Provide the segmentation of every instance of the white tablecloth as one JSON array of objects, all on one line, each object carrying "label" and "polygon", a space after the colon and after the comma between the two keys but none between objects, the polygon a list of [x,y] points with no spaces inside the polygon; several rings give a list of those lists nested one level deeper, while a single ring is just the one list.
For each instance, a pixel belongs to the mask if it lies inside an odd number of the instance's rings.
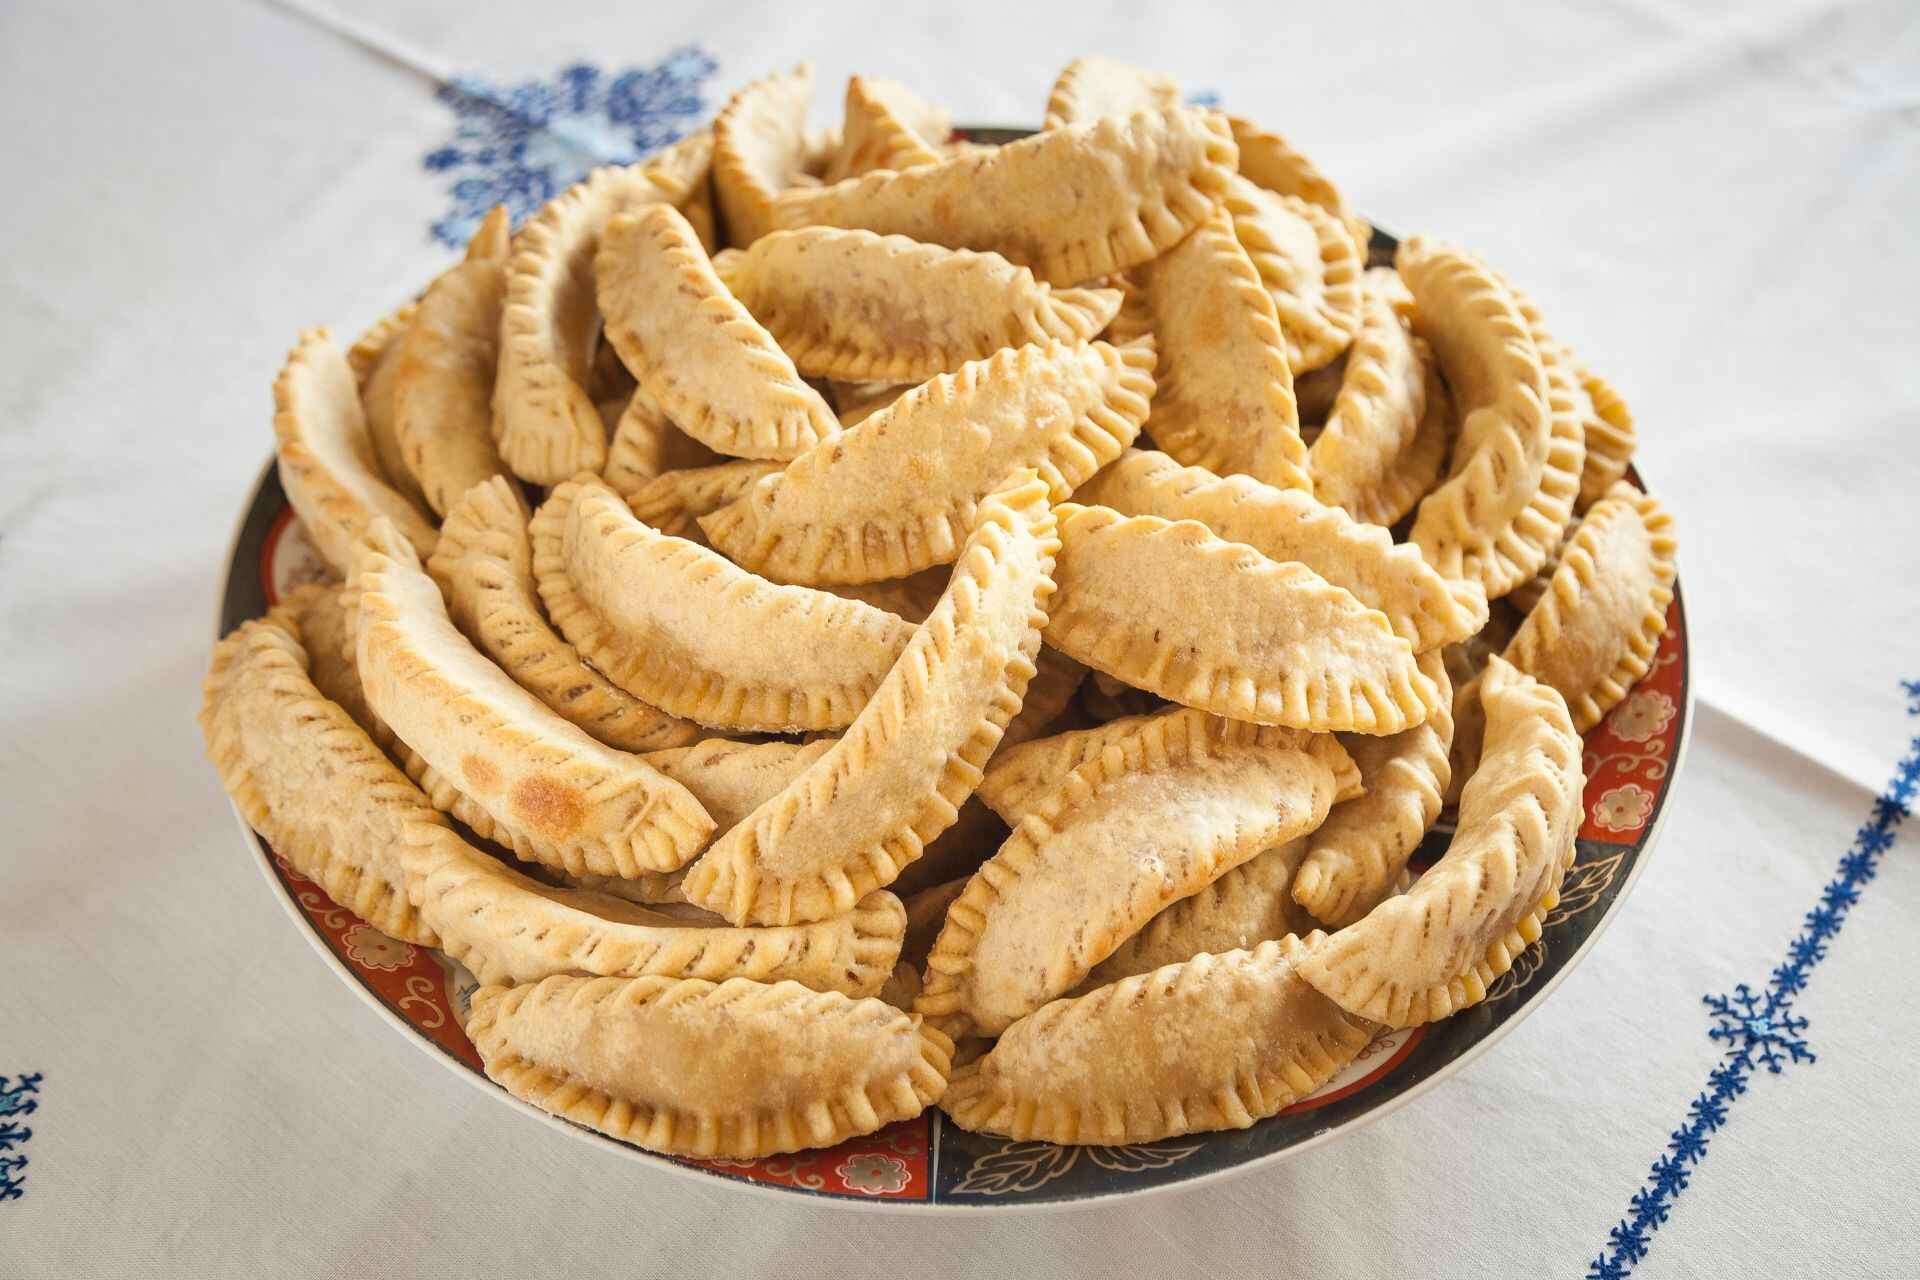
[{"label": "white tablecloth", "polygon": [[[1245,1275],[1912,1275],[1919,1077],[1920,867],[1897,843],[1824,949],[1794,1007],[1816,1060],[1756,1073],[1717,1129],[1687,1125],[1723,1054],[1701,996],[1770,980],[1917,730],[1897,681],[1920,677],[1920,325],[1920,26],[1910,5],[1587,3],[1573,8],[1344,5],[1072,14],[1043,5],[488,5],[354,0],[324,12],[236,1],[162,6],[11,0],[0,17],[0,912],[0,1194],[0,1276],[448,1274]],[[820,64],[823,120],[848,72],[895,74],[972,122],[1034,121],[1058,65],[1093,49],[1161,68],[1295,139],[1383,226],[1440,233],[1480,249],[1537,297],[1557,331],[1627,393],[1643,424],[1642,468],[1679,520],[1701,714],[1662,843],[1626,911],[1583,966],[1510,1038],[1443,1088],[1370,1127],[1273,1168],[1202,1190],[1061,1215],[922,1222],[746,1198],[584,1149],[460,1084],[377,1019],[314,957],[243,854],[192,722],[231,525],[268,448],[270,378],[296,331],[319,322],[351,335],[449,259],[426,231],[448,209],[448,176],[421,163],[454,129],[434,76],[549,77],[568,62],[644,67],[691,45],[718,64],[699,89],[709,111],[741,81],[808,56]],[[1711,1136],[1680,1191],[1655,1168],[1676,1130]]]}]

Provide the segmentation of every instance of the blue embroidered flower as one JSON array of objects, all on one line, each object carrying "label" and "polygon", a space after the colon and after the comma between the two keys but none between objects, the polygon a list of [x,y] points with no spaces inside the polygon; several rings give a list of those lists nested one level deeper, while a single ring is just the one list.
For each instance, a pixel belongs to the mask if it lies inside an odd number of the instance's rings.
[{"label": "blue embroidered flower", "polygon": [[455,248],[464,245],[488,210],[503,203],[516,224],[599,165],[630,162],[682,138],[706,110],[701,88],[718,63],[698,46],[685,46],[652,66],[629,68],[611,76],[587,63],[567,66],[550,79],[498,85],[480,78],[462,77],[442,87],[437,95],[456,112],[454,138],[423,158],[427,171],[450,175],[449,208],[431,227],[433,237]]}]

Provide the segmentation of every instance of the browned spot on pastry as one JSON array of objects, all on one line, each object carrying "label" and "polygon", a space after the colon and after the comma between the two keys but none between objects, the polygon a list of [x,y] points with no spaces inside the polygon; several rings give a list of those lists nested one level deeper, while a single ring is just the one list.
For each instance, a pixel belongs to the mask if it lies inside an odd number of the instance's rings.
[{"label": "browned spot on pastry", "polygon": [[510,809],[519,821],[532,829],[555,836],[569,835],[578,829],[583,821],[584,807],[579,792],[547,776],[532,773],[515,784],[509,798]]},{"label": "browned spot on pastry", "polygon": [[477,755],[467,754],[461,758],[461,771],[470,791],[485,793],[497,792],[500,788],[501,778],[497,768],[489,761]]}]

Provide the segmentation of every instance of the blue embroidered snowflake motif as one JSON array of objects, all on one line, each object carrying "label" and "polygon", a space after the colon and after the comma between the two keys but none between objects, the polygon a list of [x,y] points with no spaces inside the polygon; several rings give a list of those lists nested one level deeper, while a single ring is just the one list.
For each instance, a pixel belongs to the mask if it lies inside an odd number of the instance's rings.
[{"label": "blue embroidered snowflake motif", "polygon": [[1754,994],[1744,982],[1731,995],[1711,996],[1703,998],[1717,1023],[1708,1036],[1727,1045],[1729,1053],[1756,1061],[1774,1074],[1780,1074],[1787,1062],[1814,1062],[1817,1058],[1801,1035],[1808,1025],[1807,1019],[1795,1017],[1786,1011],[1786,999],[1780,994],[1764,996]]},{"label": "blue embroidered snowflake motif", "polygon": [[453,247],[463,247],[488,210],[503,204],[516,223],[600,165],[630,162],[682,138],[706,109],[700,88],[717,67],[716,60],[698,46],[685,46],[651,66],[629,68],[612,75],[587,64],[568,65],[550,79],[499,85],[477,78],[462,77],[442,86],[437,96],[456,111],[455,137],[423,158],[426,170],[451,176],[448,211],[430,227],[433,237]]},{"label": "blue embroidered snowflake motif", "polygon": [[[1671,1133],[1667,1153],[1653,1163],[1646,1185],[1629,1200],[1630,1214],[1609,1230],[1608,1247],[1590,1263],[1587,1280],[1622,1280],[1646,1257],[1652,1234],[1666,1221],[1675,1198],[1687,1186],[1691,1169],[1703,1160],[1712,1136],[1726,1123],[1732,1101],[1746,1093],[1753,1074],[1762,1068],[1778,1076],[1789,1064],[1817,1061],[1804,1036],[1809,1021],[1792,1013],[1793,1000],[1806,989],[1812,970],[1825,956],[1866,884],[1874,880],[1880,861],[1892,849],[1920,786],[1920,737],[1916,737],[1895,769],[1886,791],[1874,801],[1866,824],[1856,830],[1852,844],[1787,949],[1785,961],[1774,969],[1764,993],[1739,983],[1731,994],[1703,998],[1715,1024],[1707,1034],[1725,1047],[1722,1061],[1709,1073],[1708,1088],[1691,1103],[1685,1125]],[[1901,681],[1902,691],[1912,700],[1908,714],[1920,716],[1920,681]]]},{"label": "blue embroidered snowflake motif", "polygon": [[33,1114],[38,1108],[37,1094],[43,1077],[40,1073],[28,1073],[19,1077],[17,1083],[9,1084],[10,1077],[0,1074],[0,1202],[19,1199],[24,1193],[24,1173],[29,1158],[23,1154],[11,1154],[32,1137],[32,1130],[14,1120],[4,1118]]}]

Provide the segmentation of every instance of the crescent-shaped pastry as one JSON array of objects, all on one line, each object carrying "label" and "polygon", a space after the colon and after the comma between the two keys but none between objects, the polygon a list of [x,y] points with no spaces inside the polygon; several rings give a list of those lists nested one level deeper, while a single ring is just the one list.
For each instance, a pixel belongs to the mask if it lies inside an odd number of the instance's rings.
[{"label": "crescent-shaped pastry", "polygon": [[408,471],[416,478],[430,508],[441,517],[475,484],[504,472],[492,435],[492,408],[509,251],[509,223],[504,206],[495,206],[475,233],[463,262],[438,277],[419,302],[417,314],[401,346],[393,387],[393,429]]},{"label": "crescent-shaped pastry", "polygon": [[788,786],[832,747],[834,739],[823,739],[805,744],[781,741],[752,743],[713,737],[688,747],[651,752],[644,759],[664,774],[685,786],[716,821],[717,834],[724,834]]},{"label": "crescent-shaped pastry", "polygon": [[1208,212],[1233,174],[1237,154],[1224,118],[1201,110],[1180,108],[1055,128],[992,150],[962,153],[937,164],[902,171],[877,171],[827,187],[786,191],[775,202],[781,225],[859,227],[953,247],[998,252],[1053,286],[1071,286],[1145,262],[1179,242]]},{"label": "crescent-shaped pastry", "polygon": [[1289,366],[1295,377],[1329,363],[1348,348],[1360,323],[1364,253],[1343,221],[1318,206],[1296,197],[1277,194],[1236,175],[1226,187],[1225,202],[1236,236],[1274,299],[1280,327],[1286,338]]},{"label": "crescent-shaped pastry", "polygon": [[1311,837],[1302,837],[1270,849],[1228,871],[1199,892],[1166,907],[1092,971],[1080,989],[1084,992],[1202,955],[1252,949],[1260,944],[1292,934],[1306,936],[1317,927],[1313,917],[1295,902],[1289,892]]},{"label": "crescent-shaped pastry", "polygon": [[[1248,545],[1225,542],[1198,521],[1122,515],[1110,509],[1068,503],[1058,507],[1062,545],[1046,641],[1083,664],[1170,700],[1235,719],[1305,729],[1391,734],[1420,723],[1438,704],[1437,690],[1416,667],[1412,648],[1384,616],[1298,562],[1272,561]],[[1178,594],[1162,589],[1166,583],[1182,584]]]},{"label": "crescent-shaped pastry", "polygon": [[351,619],[346,608],[344,584],[334,582],[302,584],[282,600],[268,615],[271,620],[290,626],[304,650],[308,676],[322,697],[337,704],[384,750],[391,742],[391,734],[369,708],[356,667]]},{"label": "crescent-shaped pastry", "polygon": [[1600,721],[1647,671],[1665,626],[1675,574],[1673,523],[1660,501],[1621,482],[1589,511],[1564,551],[1547,589],[1506,648],[1505,658],[1521,671],[1555,688],[1566,702],[1576,730],[1583,733]]},{"label": "crescent-shaped pastry", "polygon": [[1360,918],[1388,894],[1438,816],[1451,779],[1449,756],[1453,736],[1452,691],[1439,650],[1421,655],[1420,666],[1441,692],[1441,700],[1425,723],[1386,738],[1350,734],[1341,739],[1360,771],[1365,793],[1336,805],[1323,825],[1308,837],[1305,855],[1291,886],[1291,898],[1329,927],[1340,928]]},{"label": "crescent-shaped pastry", "polygon": [[1063,782],[1069,774],[1110,747],[1140,733],[1151,721],[1172,715],[1205,715],[1170,707],[1160,712],[1116,718],[1091,728],[1071,730],[1008,747],[994,757],[976,792],[977,798],[995,812],[1010,827],[1016,827],[1033,805]]},{"label": "crescent-shaped pastry", "polygon": [[954,559],[976,518],[978,502],[1020,468],[1034,467],[1059,502],[1131,443],[1147,415],[1152,389],[1152,349],[1054,343],[1006,350],[925,383],[850,431],[793,461],[782,474],[761,481],[743,497],[699,521],[714,546],[743,566],[787,582],[852,583],[898,578]]},{"label": "crescent-shaped pastry", "polygon": [[1245,951],[1200,955],[1047,1007],[1011,1028],[985,1057],[955,1071],[941,1106],[960,1128],[1030,1141],[1116,1145],[1141,1143],[1201,1131],[1248,1127],[1319,1089],[1368,1044],[1374,1030],[1315,992],[1298,974],[1300,942],[1291,938]]},{"label": "crescent-shaped pastry", "polygon": [[1637,445],[1636,426],[1630,409],[1617,390],[1568,351],[1579,390],[1577,402],[1581,415],[1586,448],[1576,508],[1583,512],[1602,499],[1624,477]]},{"label": "crescent-shaped pastry", "polygon": [[1164,454],[1132,449],[1078,491],[1076,498],[1090,505],[1104,505],[1125,514],[1198,521],[1222,539],[1250,546],[1271,560],[1300,562],[1331,584],[1348,590],[1363,606],[1383,612],[1394,629],[1420,652],[1466,639],[1480,630],[1487,618],[1488,604],[1476,584],[1444,579],[1425,562],[1416,547],[1395,544],[1386,529],[1362,523],[1300,491],[1279,490],[1245,477],[1220,477],[1198,467],[1183,467]]},{"label": "crescent-shaped pastry", "polygon": [[440,591],[405,547],[377,525],[355,561],[357,664],[370,707],[418,759],[466,797],[471,804],[455,812],[485,838],[497,839],[525,857],[575,873],[627,875],[640,870],[670,871],[686,863],[712,832],[715,824],[687,791],[633,755],[608,748],[537,700],[471,644],[448,618]]},{"label": "crescent-shaped pastry", "polygon": [[1057,544],[1047,486],[1031,473],[986,497],[945,594],[842,739],[789,786],[716,842],[690,870],[684,887],[688,899],[740,924],[781,924],[818,919],[847,910],[860,896],[893,882],[933,838],[952,825],[1021,702],[1034,669]]},{"label": "crescent-shaped pastry", "polygon": [[355,546],[374,520],[385,516],[422,555],[430,552],[438,534],[415,505],[383,479],[369,437],[359,391],[352,370],[324,327],[305,332],[288,356],[274,386],[278,471],[289,502],[328,565],[343,576],[352,563]]},{"label": "crescent-shaped pastry", "polygon": [[801,373],[849,382],[918,383],[1010,346],[1089,341],[1106,327],[1121,303],[1117,289],[1053,289],[997,254],[951,249],[869,231],[813,227],[763,235],[749,249],[724,252],[713,264],[722,281],[785,350]]},{"label": "crescent-shaped pastry", "polygon": [[601,235],[609,218],[622,209],[663,199],[662,193],[639,167],[602,168],[548,203],[519,229],[509,269],[498,372],[494,390],[494,433],[501,457],[514,474],[534,484],[553,485],[585,470],[598,471],[606,460],[607,434],[589,389],[599,322],[594,271]]},{"label": "crescent-shaped pastry", "polygon": [[628,495],[630,508],[639,520],[662,533],[702,543],[706,540],[698,518],[738,500],[762,478],[784,469],[778,461],[738,460],[711,465],[665,471]]},{"label": "crescent-shaped pastry", "polygon": [[485,984],[527,983],[564,972],[610,977],[660,976],[721,981],[736,977],[771,983],[789,979],[817,991],[838,991],[851,996],[876,996],[900,953],[906,919],[904,908],[892,894],[876,892],[833,920],[785,928],[747,930],[687,920],[602,894],[548,887],[478,850],[445,826],[421,823],[408,827],[399,855],[422,919],[440,936],[439,947]]},{"label": "crescent-shaped pastry", "polygon": [[714,149],[712,129],[701,129],[653,153],[642,162],[642,171],[664,200],[679,209],[693,221],[689,206],[697,204],[708,190]]},{"label": "crescent-shaped pastry", "polygon": [[712,182],[731,244],[746,245],[780,225],[775,209],[775,198],[807,170],[810,149],[804,121],[813,95],[813,67],[805,62],[789,73],[772,75],[740,90],[715,117]]},{"label": "crescent-shaped pastry", "polygon": [[1426,343],[1414,337],[1382,290],[1400,285],[1391,270],[1377,269],[1365,274],[1360,325],[1348,355],[1339,390],[1321,432],[1307,453],[1315,494],[1322,502],[1342,508],[1356,519],[1385,527],[1395,524],[1413,509],[1437,475],[1443,451],[1431,451],[1432,472],[1410,474],[1403,462],[1414,452],[1428,411],[1429,389],[1439,382]]},{"label": "crescent-shaped pastry", "polygon": [[610,682],[582,660],[577,650],[548,625],[538,601],[525,502],[512,482],[501,475],[472,488],[449,512],[427,568],[444,595],[448,614],[461,631],[511,678],[556,713],[606,745],[637,753],[693,743],[700,735],[697,727],[654,708]]},{"label": "crescent-shaped pastry", "polygon": [[951,113],[924,100],[896,80],[851,76],[845,96],[844,123],[840,145],[822,178],[829,184],[878,169],[901,170],[938,163],[946,157],[942,147],[951,132]]},{"label": "crescent-shaped pastry", "polygon": [[650,1150],[703,1158],[746,1159],[837,1143],[920,1113],[944,1092],[952,1048],[950,1039],[879,1000],[812,991],[792,981],[768,984],[737,977],[722,983],[652,976],[628,979],[554,976],[532,985],[479,988],[466,1029],[490,1078],[533,1106]]},{"label": "crescent-shaped pastry", "polygon": [[1177,246],[1133,272],[1146,301],[1159,355],[1152,408],[1146,429],[1156,445],[1178,461],[1223,474],[1246,474],[1282,489],[1312,489],[1287,350],[1273,299],[1235,235],[1231,217],[1219,208]]},{"label": "crescent-shaped pastry", "polygon": [[615,422],[602,479],[621,496],[631,498],[649,482],[670,471],[700,468],[722,463],[724,457],[677,429],[661,406],[644,388],[635,386]]},{"label": "crescent-shaped pastry", "polygon": [[1075,986],[1167,904],[1194,893],[1252,856],[1309,832],[1322,822],[1354,766],[1332,736],[1229,722],[1188,712],[1157,718],[1078,768],[1030,812],[954,903],[929,959],[927,979],[915,1009],[946,1029],[996,1034]]},{"label": "crescent-shaped pastry", "polygon": [[721,282],[687,220],[669,205],[654,204],[611,220],[603,237],[595,268],[606,334],[641,384],[678,428],[719,452],[735,456],[787,459],[840,432],[839,423],[817,391],[801,379],[790,358]]},{"label": "crescent-shaped pastry", "polygon": [[404,871],[395,856],[403,828],[411,823],[443,827],[445,820],[340,706],[324,697],[307,676],[307,651],[282,619],[270,619],[246,622],[214,646],[198,717],[209,758],[240,813],[296,871],[314,881],[333,901],[392,937],[432,947],[440,940],[410,902]]},{"label": "crescent-shaped pastry", "polygon": [[1371,237],[1371,227],[1353,213],[1344,196],[1310,159],[1278,134],[1264,129],[1241,117],[1228,117],[1239,151],[1239,173],[1260,187],[1280,195],[1296,197],[1325,211],[1345,223],[1364,260]]},{"label": "crescent-shaped pastry", "polygon": [[1572,861],[1582,810],[1582,745],[1558,693],[1495,656],[1479,680],[1487,727],[1481,763],[1464,787],[1455,837],[1443,858],[1419,877],[1407,894],[1383,900],[1358,922],[1309,948],[1297,967],[1307,981],[1350,1013],[1398,1028],[1440,1019],[1485,999],[1487,988],[1540,933],[1542,918],[1557,904],[1559,884]]},{"label": "crescent-shaped pastry", "polygon": [[1181,106],[1182,97],[1179,85],[1171,76],[1147,71],[1101,55],[1077,57],[1062,70],[1049,95],[1043,128],[1052,129],[1111,116],[1127,117],[1142,112],[1172,110]]},{"label": "crescent-shaped pastry", "polygon": [[1560,539],[1579,483],[1577,418],[1553,410],[1546,361],[1512,292],[1478,260],[1456,248],[1417,236],[1403,243],[1397,256],[1398,270],[1417,301],[1416,330],[1431,344],[1449,386],[1460,423],[1450,476],[1421,502],[1410,537],[1436,569],[1448,577],[1478,580],[1494,600],[1533,575]]},{"label": "crescent-shaped pastry", "polygon": [[418,310],[418,301],[410,301],[375,323],[347,350],[347,360],[358,385],[368,432],[382,477],[424,513],[427,505],[419,485],[407,466],[395,431],[394,410],[396,376],[404,340]]},{"label": "crescent-shaped pastry", "polygon": [[552,621],[592,665],[635,696],[673,714],[717,727],[776,732],[842,728],[853,721],[913,635],[913,625],[875,608],[809,588],[778,585],[741,570],[713,551],[641,524],[617,495],[589,476],[555,488],[531,524],[536,581]]}]

